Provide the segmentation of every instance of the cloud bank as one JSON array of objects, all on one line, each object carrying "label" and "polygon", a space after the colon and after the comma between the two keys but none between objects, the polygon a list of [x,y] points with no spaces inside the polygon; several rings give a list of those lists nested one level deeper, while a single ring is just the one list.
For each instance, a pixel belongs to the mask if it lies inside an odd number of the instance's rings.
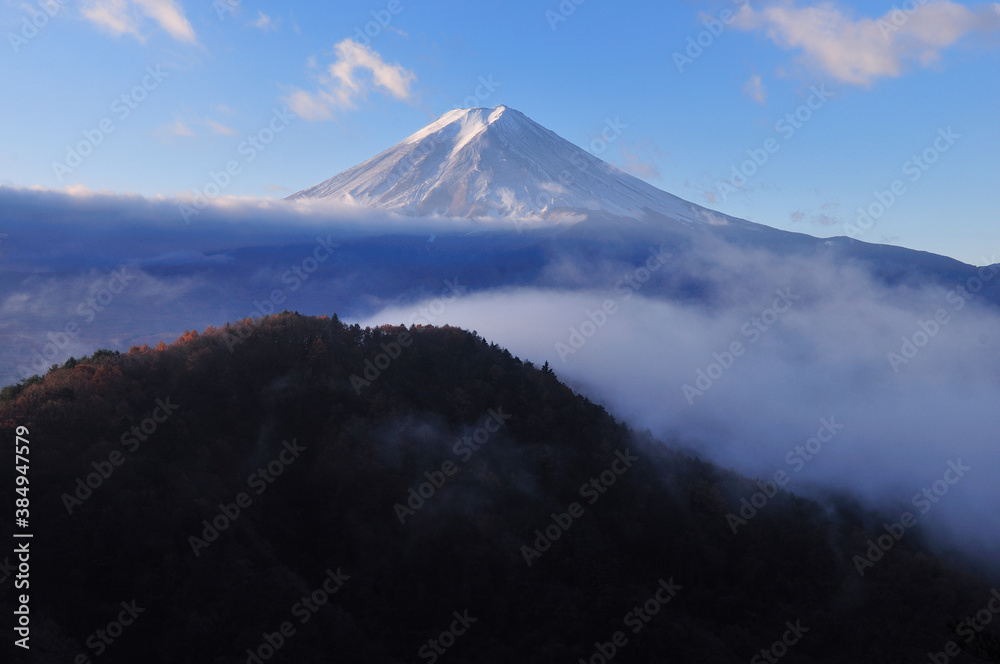
[{"label": "cloud bank", "polygon": [[[664,300],[621,284],[604,290],[575,291],[528,288],[474,294],[447,305],[439,321],[475,331],[528,361],[549,363],[558,377],[628,422],[726,467],[767,480],[781,470],[792,476],[787,490],[816,497],[847,491],[896,517],[910,510],[942,548],[953,546],[989,561],[1000,555],[1000,487],[995,480],[1000,467],[996,405],[1000,400],[1000,317],[995,308],[959,288],[895,289],[876,284],[861,271],[824,262],[777,258],[760,252],[747,260],[761,262],[758,273],[736,266],[742,286],[719,276],[733,296],[719,306]],[[362,321],[366,324],[407,323],[423,305],[390,308]],[[933,493],[952,463],[970,467],[944,496]],[[816,449],[812,440],[827,422],[836,426],[833,438]]]},{"label": "cloud bank", "polygon": [[979,4],[971,7],[948,0],[914,0],[901,9],[895,6],[880,18],[855,18],[851,11],[831,2],[823,2],[810,6],[801,6],[789,1],[757,8],[747,5],[738,13],[734,26],[741,30],[762,32],[779,47],[802,53],[802,60],[807,66],[824,72],[842,82],[867,87],[880,78],[899,76],[911,67],[927,67],[940,62],[943,51],[969,35],[995,33],[1000,29],[1000,3]]},{"label": "cloud bank", "polygon": [[[518,233],[505,225],[398,217],[328,203],[219,199],[186,225],[174,199],[0,188],[0,378],[13,383],[21,366],[65,360],[97,349],[174,340],[182,331],[287,309],[313,315],[334,313],[367,324],[453,324],[473,331],[538,364],[548,361],[559,377],[628,422],[725,466],[766,480],[780,470],[792,476],[788,489],[815,496],[846,490],[886,509],[890,518],[909,510],[942,542],[985,557],[1000,555],[1000,450],[995,403],[1000,402],[1000,316],[980,280],[1000,284],[1000,270],[963,271],[962,283],[929,285],[924,277],[875,281],[855,254],[825,253],[815,248],[782,253],[728,242],[725,225],[665,238],[670,225],[641,231],[599,225]],[[940,484],[951,463],[969,467],[956,484]],[[835,436],[809,451],[824,422],[834,425]],[[913,500],[937,485],[948,491],[918,505]],[[918,260],[886,250],[879,263]]]}]

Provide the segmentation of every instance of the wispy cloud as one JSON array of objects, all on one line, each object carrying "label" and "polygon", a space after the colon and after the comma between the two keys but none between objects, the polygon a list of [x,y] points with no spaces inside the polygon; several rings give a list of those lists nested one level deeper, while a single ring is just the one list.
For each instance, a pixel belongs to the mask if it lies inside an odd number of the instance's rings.
[{"label": "wispy cloud", "polygon": [[271,16],[264,14],[261,10],[258,13],[258,18],[249,24],[264,31],[265,33],[272,30],[276,31],[277,28]]},{"label": "wispy cloud", "polygon": [[228,136],[232,136],[237,134],[236,130],[232,129],[232,128],[217,122],[210,119],[206,119],[205,123],[211,130],[213,134],[219,134]]},{"label": "wispy cloud", "polygon": [[83,7],[81,11],[87,19],[117,36],[126,33],[132,34],[142,39],[134,16],[130,9],[126,0],[94,0]]},{"label": "wispy cloud", "polygon": [[184,119],[177,119],[172,123],[160,127],[155,130],[155,135],[161,138],[170,138],[175,137],[188,138],[207,134],[229,136],[236,136],[239,132],[228,125],[209,118],[205,118],[189,112],[185,114]]},{"label": "wispy cloud", "polygon": [[83,16],[93,23],[117,36],[128,33],[144,43],[145,37],[140,30],[143,19],[153,19],[158,25],[175,39],[182,42],[197,43],[197,37],[180,4],[175,0],[90,0],[80,9]]},{"label": "wispy cloud", "polygon": [[[641,178],[659,178],[661,174],[656,159],[662,156],[662,152],[651,142],[646,141],[630,146],[622,144],[621,149],[621,162],[620,167],[625,171]],[[652,153],[652,156],[644,156],[644,153]]]},{"label": "wispy cloud", "polygon": [[157,22],[161,28],[168,32],[171,36],[180,41],[195,42],[196,38],[193,28],[187,19],[181,6],[176,0],[134,0],[140,11]]},{"label": "wispy cloud", "polygon": [[195,137],[195,132],[181,120],[176,120],[174,123],[160,128],[155,131],[156,135],[163,137]]},{"label": "wispy cloud", "polygon": [[412,96],[412,85],[416,78],[415,73],[397,64],[390,64],[384,61],[381,55],[368,46],[362,45],[349,38],[338,43],[335,48],[337,58],[320,78],[320,89],[314,92],[295,89],[286,99],[293,112],[303,119],[316,121],[332,119],[334,111],[355,108],[358,99],[363,99],[373,89],[401,100],[410,100]]},{"label": "wispy cloud", "polygon": [[759,74],[754,74],[743,84],[743,93],[750,98],[762,105],[766,105],[767,92]]},{"label": "wispy cloud", "polygon": [[[825,212],[814,212],[806,210],[797,210],[790,214],[791,221],[796,223],[806,221],[813,224],[826,227],[837,225],[840,221],[836,216]],[[824,209],[830,209],[825,206]]]},{"label": "wispy cloud", "polygon": [[843,8],[834,2],[822,2],[809,6],[797,6],[794,0],[784,1],[757,9],[747,5],[737,15],[734,26],[743,30],[764,32],[775,44],[787,50],[800,51],[805,65],[825,72],[842,82],[867,87],[880,78],[899,76],[911,67],[928,67],[940,61],[942,51],[970,34],[992,32],[1000,29],[1000,4],[993,3],[968,6],[947,0],[929,0],[910,13],[894,8],[879,18],[855,18],[851,10]]}]

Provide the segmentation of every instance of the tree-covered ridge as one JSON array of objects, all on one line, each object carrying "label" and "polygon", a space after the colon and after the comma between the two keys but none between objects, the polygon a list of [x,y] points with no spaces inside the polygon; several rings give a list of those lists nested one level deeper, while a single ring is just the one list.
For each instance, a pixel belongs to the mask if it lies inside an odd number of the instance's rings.
[{"label": "tree-covered ridge", "polygon": [[[269,661],[452,662],[588,662],[621,631],[628,643],[615,645],[616,661],[746,662],[797,624],[808,630],[789,650],[789,662],[912,662],[959,639],[947,623],[974,614],[990,601],[990,586],[949,569],[922,549],[916,533],[907,535],[861,578],[852,558],[883,532],[882,521],[845,504],[835,512],[781,491],[735,534],[726,519],[759,484],[675,451],[647,434],[633,432],[561,383],[548,367],[536,368],[474,334],[453,328],[362,327],[287,313],[185,335],[172,345],[93,354],[0,393],[0,432],[6,454],[17,425],[31,430],[33,480],[35,662],[72,662],[79,653],[98,661],[92,635],[119,614],[121,603],[133,600],[146,611],[99,655],[100,661],[243,663],[275,634],[283,641]],[[314,610],[301,601],[337,577],[336,592]],[[675,588],[667,602],[648,604],[660,588]],[[0,608],[9,610],[12,592],[4,592]],[[440,639],[453,625],[463,633]]]}]

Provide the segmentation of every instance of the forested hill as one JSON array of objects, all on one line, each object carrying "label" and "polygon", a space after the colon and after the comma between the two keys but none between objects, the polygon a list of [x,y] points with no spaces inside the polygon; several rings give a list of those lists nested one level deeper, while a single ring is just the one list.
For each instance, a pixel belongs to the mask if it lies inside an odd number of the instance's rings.
[{"label": "forested hill", "polygon": [[[360,662],[748,662],[762,651],[790,662],[918,662],[956,642],[974,648],[947,626],[988,606],[990,586],[951,570],[921,549],[919,531],[908,532],[860,576],[855,557],[885,532],[882,519],[844,507],[834,512],[780,491],[735,531],[731,519],[746,498],[771,488],[681,454],[645,434],[636,434],[559,382],[548,367],[535,367],[471,333],[453,328],[358,328],[333,319],[285,314],[183,336],[173,345],[97,353],[0,392],[0,430],[5,458],[13,458],[16,428],[25,427],[30,447],[31,548],[31,651],[15,661],[129,663]],[[16,596],[11,576],[0,575],[0,608],[10,622]],[[8,505],[18,496],[7,481],[0,489]],[[13,510],[3,510],[0,521],[10,533]]]}]

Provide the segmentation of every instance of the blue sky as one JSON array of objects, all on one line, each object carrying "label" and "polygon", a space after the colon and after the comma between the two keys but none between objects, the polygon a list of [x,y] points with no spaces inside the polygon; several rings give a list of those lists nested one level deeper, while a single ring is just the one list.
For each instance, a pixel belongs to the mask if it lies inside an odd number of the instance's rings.
[{"label": "blue sky", "polygon": [[[356,3],[154,0],[4,0],[0,6],[0,75],[5,92],[0,99],[0,185],[172,196],[201,190],[232,161],[240,164],[223,189],[229,196],[282,197],[318,182],[380,152],[456,106],[507,104],[587,149],[654,184],[691,201],[764,224],[821,236],[846,235],[941,253],[975,264],[1000,261],[1000,232],[992,194],[1000,148],[1000,4],[931,0],[892,4],[804,0],[651,3],[592,0],[482,2],[383,0]],[[595,140],[610,121],[623,128],[608,145]],[[75,161],[68,151],[81,145],[86,154]],[[858,207],[870,210],[870,221],[859,218]]]}]

